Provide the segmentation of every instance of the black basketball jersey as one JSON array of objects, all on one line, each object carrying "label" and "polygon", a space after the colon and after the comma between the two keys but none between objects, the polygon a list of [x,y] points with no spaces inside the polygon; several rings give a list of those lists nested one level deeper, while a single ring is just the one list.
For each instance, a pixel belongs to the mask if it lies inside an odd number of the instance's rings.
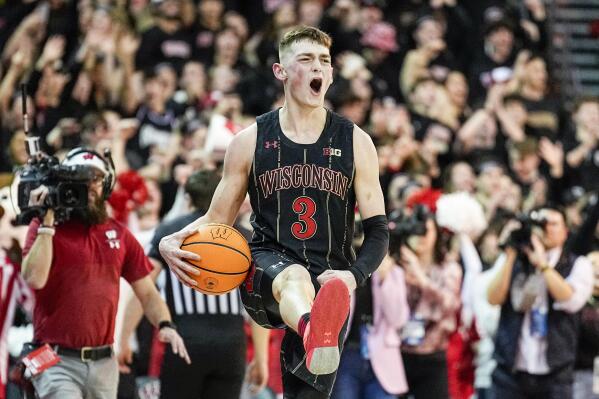
[{"label": "black basketball jersey", "polygon": [[249,192],[253,213],[251,219],[254,230],[251,242],[251,248],[269,248],[279,251],[303,264],[313,273],[318,274],[328,269],[348,269],[355,259],[352,244],[354,221],[355,197],[354,186],[355,169],[353,153],[353,122],[327,110],[327,121],[318,141],[312,144],[295,143],[282,133],[279,121],[279,112],[276,110],[257,117],[257,140],[253,162],[249,177]]}]

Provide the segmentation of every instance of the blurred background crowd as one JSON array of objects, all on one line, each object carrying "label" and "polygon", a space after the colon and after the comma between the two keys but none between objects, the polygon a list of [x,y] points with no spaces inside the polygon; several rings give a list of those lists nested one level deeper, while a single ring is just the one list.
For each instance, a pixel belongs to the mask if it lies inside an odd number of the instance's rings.
[{"label": "blurred background crowd", "polygon": [[[114,216],[128,225],[142,244],[148,245],[159,222],[192,209],[184,202],[183,187],[191,173],[202,169],[218,170],[230,139],[261,114],[282,105],[282,86],[272,77],[271,66],[277,59],[277,42],[288,29],[301,23],[318,27],[333,37],[334,82],[327,95],[326,106],[353,121],[371,135],[378,151],[381,180],[392,225],[391,257],[384,262],[377,278],[384,278],[394,268],[404,268],[406,312],[397,316],[397,327],[404,339],[402,346],[407,386],[417,398],[418,386],[427,383],[409,371],[418,368],[418,355],[442,354],[437,371],[441,370],[452,398],[485,397],[495,365],[493,354],[501,306],[489,304],[486,291],[502,249],[502,234],[508,221],[544,206],[560,207],[570,232],[579,231],[587,220],[592,220],[577,254],[586,255],[599,274],[599,231],[596,227],[596,191],[599,186],[599,100],[582,91],[567,99],[554,70],[554,26],[550,23],[553,1],[533,0],[107,0],[0,0],[0,188],[2,212],[0,246],[10,261],[18,264],[26,228],[13,226],[14,210],[10,186],[17,168],[27,162],[19,85],[27,82],[30,129],[41,138],[43,150],[60,158],[73,147],[110,148],[119,178],[109,203]],[[599,313],[592,296],[582,309],[583,357],[576,360],[576,368],[590,372],[594,356],[599,354]],[[281,393],[276,370],[279,335],[272,334],[273,362],[270,391]],[[429,240],[412,251],[402,250],[401,236],[414,234]],[[138,363],[137,376],[157,375],[147,361]],[[423,287],[421,273],[433,283],[438,295],[432,299]],[[372,292],[357,292],[357,303],[372,303]],[[417,317],[428,319],[424,337],[418,337]],[[415,232],[417,220],[425,221],[426,233]],[[14,325],[27,325],[27,316],[19,316]],[[414,209],[427,214],[414,218]]]}]

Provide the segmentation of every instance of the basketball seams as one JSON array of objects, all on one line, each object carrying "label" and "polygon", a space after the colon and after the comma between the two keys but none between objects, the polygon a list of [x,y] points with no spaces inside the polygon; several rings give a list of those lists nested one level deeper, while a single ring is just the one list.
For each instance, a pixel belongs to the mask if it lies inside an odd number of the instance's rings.
[{"label": "basketball seams", "polygon": [[[186,246],[197,244],[200,244],[213,245],[229,249],[241,255],[251,264],[251,259],[245,254],[241,251],[228,245],[213,242],[207,241],[195,241],[193,242],[189,242],[181,245],[181,249],[182,248]],[[248,253],[249,251],[249,246],[248,248]]]},{"label": "basketball seams", "polygon": [[229,229],[244,241],[248,242],[247,241],[243,235],[232,226],[226,225],[227,224],[215,223],[209,223],[201,225],[200,225],[197,232],[193,234],[200,234],[200,233],[199,229],[200,229],[205,226],[222,227]]},{"label": "basketball seams", "polygon": [[244,271],[240,272],[223,272],[217,271],[199,266],[188,261],[185,262],[196,268],[209,272],[217,274],[228,275],[237,275],[246,274],[249,270],[249,268]]}]

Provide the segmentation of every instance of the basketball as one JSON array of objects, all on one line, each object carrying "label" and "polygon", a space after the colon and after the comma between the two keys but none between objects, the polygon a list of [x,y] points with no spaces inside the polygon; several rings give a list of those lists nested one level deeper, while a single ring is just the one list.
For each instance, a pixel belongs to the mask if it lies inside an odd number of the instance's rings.
[{"label": "basketball", "polygon": [[238,287],[245,279],[251,264],[251,254],[247,241],[237,230],[227,225],[213,223],[200,226],[197,232],[186,238],[180,248],[197,254],[202,258],[198,261],[187,259],[188,263],[200,269],[200,275],[188,275],[198,283],[195,289],[205,294],[216,295],[226,293]]}]

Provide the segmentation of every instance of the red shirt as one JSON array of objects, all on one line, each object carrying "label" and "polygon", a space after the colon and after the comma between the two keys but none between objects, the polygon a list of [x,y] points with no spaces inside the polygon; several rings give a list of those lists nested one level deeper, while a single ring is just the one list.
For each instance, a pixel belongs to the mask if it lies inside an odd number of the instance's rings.
[{"label": "red shirt", "polygon": [[[115,320],[119,295],[119,277],[123,277],[131,283],[150,274],[151,266],[141,246],[126,227],[113,219],[109,219],[105,224],[87,226],[79,221],[71,220],[56,227],[56,233],[53,239],[53,257],[47,284],[41,289],[35,291],[36,301],[33,320],[35,342],[56,344],[72,348],[108,345],[113,343]],[[29,251],[37,235],[39,220],[35,219],[30,225],[24,250],[24,257]]]}]

